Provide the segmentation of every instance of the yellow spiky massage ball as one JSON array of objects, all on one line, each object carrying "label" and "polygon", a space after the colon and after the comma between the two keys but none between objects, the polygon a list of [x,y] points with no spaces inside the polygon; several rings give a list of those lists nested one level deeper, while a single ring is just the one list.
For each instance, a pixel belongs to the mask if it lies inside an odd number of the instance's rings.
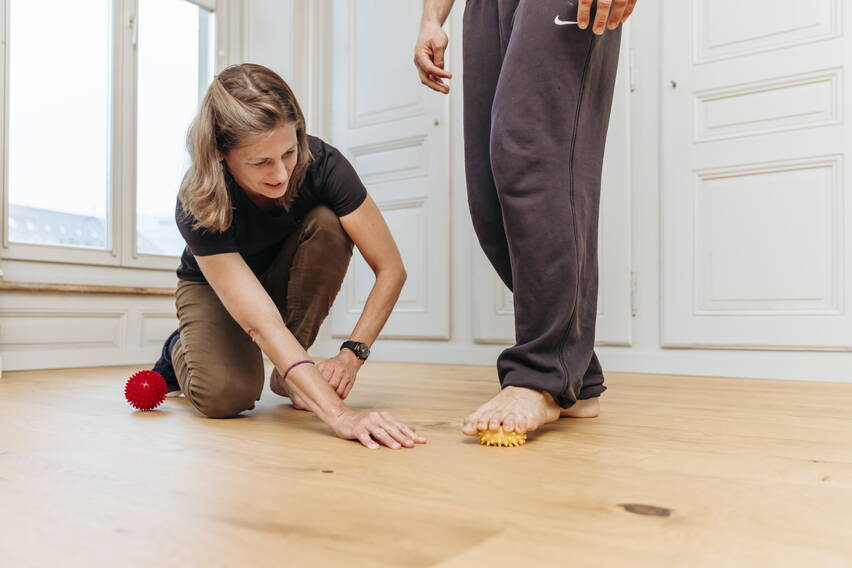
[{"label": "yellow spiky massage ball", "polygon": [[526,433],[518,433],[513,431],[505,432],[502,427],[497,430],[480,430],[477,434],[481,444],[487,446],[514,447],[522,445],[526,442]]}]

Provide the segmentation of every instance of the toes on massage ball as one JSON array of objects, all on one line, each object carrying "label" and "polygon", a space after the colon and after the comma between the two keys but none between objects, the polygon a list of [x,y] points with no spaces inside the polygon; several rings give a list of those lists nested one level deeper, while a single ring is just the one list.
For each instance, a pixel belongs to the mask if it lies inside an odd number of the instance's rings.
[{"label": "toes on massage ball", "polygon": [[523,445],[526,441],[526,433],[518,433],[513,431],[505,432],[501,427],[497,430],[478,431],[477,435],[482,445],[490,446],[511,447]]}]

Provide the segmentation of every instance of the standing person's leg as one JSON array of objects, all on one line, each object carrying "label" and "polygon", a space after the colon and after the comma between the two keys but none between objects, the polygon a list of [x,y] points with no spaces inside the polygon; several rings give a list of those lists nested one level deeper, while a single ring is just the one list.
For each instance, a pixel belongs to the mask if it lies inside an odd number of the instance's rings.
[{"label": "standing person's leg", "polygon": [[497,367],[504,391],[471,416],[466,432],[477,426],[497,427],[507,417],[510,423],[534,427],[559,416],[559,407],[568,408],[579,399],[596,397],[604,390],[602,372],[593,351],[597,288],[597,224],[601,168],[618,59],[620,29],[598,36],[572,25],[558,26],[553,19],[571,20],[577,14],[567,14],[565,0],[521,0],[511,15],[511,35],[502,65],[491,114],[491,164],[501,208],[511,262],[515,310],[517,344],[502,353]]},{"label": "standing person's leg", "polygon": [[[511,36],[515,12],[521,0],[468,0],[465,7],[463,49],[464,71],[464,116],[465,162],[468,201],[473,225],[482,249],[501,279],[510,291],[514,291],[509,249],[504,227],[502,210],[492,171],[491,156],[492,113],[495,94],[501,70]],[[597,356],[593,353],[582,379],[579,400],[590,399],[601,395],[604,378]],[[587,408],[576,408],[562,413],[567,416],[586,416],[590,414]],[[576,16],[576,2],[573,7],[571,17]]]},{"label": "standing person's leg", "polygon": [[520,0],[467,0],[464,14],[463,53],[464,137],[465,165],[468,202],[473,226],[483,251],[508,289],[513,290],[512,272],[500,203],[491,168],[490,146],[491,132],[491,114],[501,68],[511,32],[512,16]]},{"label": "standing person's leg", "polygon": [[[261,281],[276,304],[288,328],[306,350],[313,344],[322,323],[325,319],[341,287],[353,253],[353,243],[334,212],[324,205],[319,205],[309,211],[298,230],[288,238],[272,265],[262,277]],[[290,396],[286,384],[282,384],[277,370],[273,369],[270,379],[270,387],[277,395]],[[298,408],[305,407],[295,398],[292,403]]]},{"label": "standing person's leg", "polygon": [[235,416],[246,410],[252,409],[262,390],[264,378],[261,351],[227,311],[210,285],[202,282],[180,281],[177,289],[176,300],[180,335],[171,350],[171,359],[177,380],[184,395],[196,409],[207,417],[222,418]]}]

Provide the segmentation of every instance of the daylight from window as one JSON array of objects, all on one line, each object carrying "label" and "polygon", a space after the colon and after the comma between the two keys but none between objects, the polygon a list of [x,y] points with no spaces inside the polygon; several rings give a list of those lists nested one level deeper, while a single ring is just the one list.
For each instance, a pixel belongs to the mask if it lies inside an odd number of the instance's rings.
[{"label": "daylight from window", "polygon": [[9,233],[11,241],[44,244],[63,244],[104,249],[110,247],[108,225],[109,197],[110,29],[109,25],[110,7],[107,0],[81,2],[12,0],[9,5],[9,145],[8,149]]},{"label": "daylight from window", "polygon": [[[13,242],[111,249],[110,180],[111,142],[110,106],[119,102],[111,100],[111,9],[109,0],[88,0],[84,2],[11,0],[9,15],[9,139],[8,158],[9,180],[9,238]],[[179,255],[184,245],[173,220],[177,189],[190,160],[186,151],[186,133],[200,98],[212,78],[214,53],[213,14],[185,0],[139,0],[136,158],[136,251],[142,254]],[[129,188],[120,188],[129,197]]]},{"label": "daylight from window", "polygon": [[189,157],[186,151],[186,133],[200,99],[212,78],[214,48],[212,14],[184,0],[139,0],[139,57],[137,147],[137,250],[141,253],[178,255],[185,245],[174,223],[175,202],[179,184],[189,164]]}]

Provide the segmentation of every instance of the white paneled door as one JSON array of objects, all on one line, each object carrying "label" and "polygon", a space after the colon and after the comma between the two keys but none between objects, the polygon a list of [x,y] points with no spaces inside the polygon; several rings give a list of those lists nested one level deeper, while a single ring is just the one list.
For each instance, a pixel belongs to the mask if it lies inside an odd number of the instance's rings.
[{"label": "white paneled door", "polygon": [[[382,338],[449,339],[449,257],[450,253],[448,100],[446,96],[431,91],[420,83],[413,64],[413,48],[419,28],[421,3],[395,0],[345,1],[333,2],[333,76],[332,143],[349,158],[381,210],[400,249],[409,278],[392,315],[382,334]],[[350,333],[361,312],[374,281],[374,274],[357,251],[330,318],[334,336],[345,336]]]},{"label": "white paneled door", "polygon": [[847,198],[850,125],[844,118],[851,100],[843,82],[850,70],[849,18],[841,0],[674,0],[663,3],[663,114],[662,341],[666,347],[839,350],[852,349],[852,317],[847,308],[852,260],[849,226],[852,204]]},{"label": "white paneled door", "polygon": [[[616,82],[603,166],[599,228],[599,283],[596,344],[627,346],[631,345],[632,312],[631,305],[631,197],[630,106],[629,25],[623,28],[620,62]],[[472,296],[474,332],[476,341],[482,343],[513,343],[515,339],[513,301],[512,294],[501,281],[474,239],[474,291]]]}]

